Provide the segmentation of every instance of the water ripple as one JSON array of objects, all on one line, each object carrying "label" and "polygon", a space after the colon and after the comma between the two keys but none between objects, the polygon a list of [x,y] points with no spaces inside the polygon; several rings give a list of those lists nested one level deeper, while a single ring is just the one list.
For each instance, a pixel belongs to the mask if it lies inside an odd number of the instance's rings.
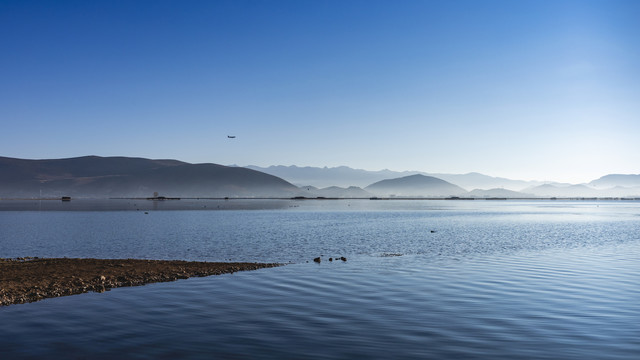
[{"label": "water ripple", "polygon": [[[588,204],[508,203],[497,205],[434,205],[421,201],[408,209],[354,211],[319,209],[181,212],[159,211],[146,217],[136,212],[34,212],[0,213],[0,252],[5,258],[25,255],[178,258],[201,260],[295,261],[284,267],[113,290],[0,308],[0,346],[3,358],[142,358],[183,358],[346,359],[357,358],[388,359],[460,358],[469,359],[636,359],[640,357],[640,230],[635,205],[592,207]],[[322,254],[327,257],[346,256],[348,261],[314,263],[311,259]]]}]

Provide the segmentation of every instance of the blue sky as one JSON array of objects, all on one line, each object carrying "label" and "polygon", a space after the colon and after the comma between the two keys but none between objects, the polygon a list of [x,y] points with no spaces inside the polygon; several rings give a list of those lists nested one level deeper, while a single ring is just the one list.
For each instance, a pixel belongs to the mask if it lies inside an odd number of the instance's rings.
[{"label": "blue sky", "polygon": [[454,173],[478,172],[509,178],[585,182],[609,173],[640,173],[640,1],[127,1],[1,1],[0,6],[0,120],[2,132],[0,156],[40,159],[89,155],[173,158],[191,162],[248,165],[348,166],[373,170],[383,169]]}]

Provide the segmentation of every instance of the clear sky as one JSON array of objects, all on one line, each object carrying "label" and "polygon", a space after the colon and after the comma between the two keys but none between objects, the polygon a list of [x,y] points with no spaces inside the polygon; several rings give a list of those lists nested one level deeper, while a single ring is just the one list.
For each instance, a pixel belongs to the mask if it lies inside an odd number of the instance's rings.
[{"label": "clear sky", "polygon": [[372,170],[387,169],[453,173],[479,172],[508,178],[586,182],[609,173],[640,173],[640,1],[605,0],[601,1],[426,1],[240,1],[110,1],[59,1],[0,0],[0,156],[39,159],[89,155],[170,158],[191,162],[249,165],[347,166]]}]

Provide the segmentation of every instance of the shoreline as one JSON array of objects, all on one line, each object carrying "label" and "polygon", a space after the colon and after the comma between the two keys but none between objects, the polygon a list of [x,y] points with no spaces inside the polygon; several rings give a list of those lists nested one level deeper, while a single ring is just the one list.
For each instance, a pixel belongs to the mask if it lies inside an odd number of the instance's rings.
[{"label": "shoreline", "polygon": [[49,298],[93,292],[102,292],[119,287],[140,286],[152,283],[167,282],[194,277],[228,274],[240,271],[248,271],[281,266],[283,264],[273,263],[222,262],[207,262],[172,260],[112,259],[76,258],[28,258],[0,259],[0,306],[33,302]]}]

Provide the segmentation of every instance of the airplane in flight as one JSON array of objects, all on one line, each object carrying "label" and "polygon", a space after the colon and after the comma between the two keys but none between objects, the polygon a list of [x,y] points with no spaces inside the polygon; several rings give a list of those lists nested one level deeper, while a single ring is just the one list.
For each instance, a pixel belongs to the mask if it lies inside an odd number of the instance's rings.
[{"label": "airplane in flight", "polygon": [[227,136],[229,139],[233,139],[237,137],[234,135],[229,135]]}]

